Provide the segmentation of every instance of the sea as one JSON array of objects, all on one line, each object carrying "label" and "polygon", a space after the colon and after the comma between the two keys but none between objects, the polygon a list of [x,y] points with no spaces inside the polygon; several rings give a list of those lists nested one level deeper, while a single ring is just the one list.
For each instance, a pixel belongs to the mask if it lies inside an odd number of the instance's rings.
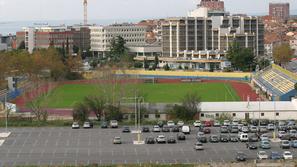
[{"label": "sea", "polygon": [[[66,25],[64,26],[78,25],[82,24],[82,20],[48,20],[46,21],[0,21],[0,34],[4,36],[10,34],[15,35],[17,31],[21,31],[23,27],[31,27],[50,26],[59,26]],[[107,25],[117,23],[125,23],[123,22],[129,23],[141,21],[141,19],[124,19],[112,20],[107,19],[105,20],[89,20],[89,24],[92,25]]]}]

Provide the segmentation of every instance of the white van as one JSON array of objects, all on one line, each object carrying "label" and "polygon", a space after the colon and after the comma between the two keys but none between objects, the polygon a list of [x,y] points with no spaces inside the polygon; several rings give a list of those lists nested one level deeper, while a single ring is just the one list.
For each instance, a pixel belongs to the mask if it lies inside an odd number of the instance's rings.
[{"label": "white van", "polygon": [[189,126],[182,126],[182,133],[186,134],[190,134],[190,130],[191,131]]},{"label": "white van", "polygon": [[248,134],[246,133],[241,133],[239,139],[241,142],[247,142],[248,140]]},{"label": "white van", "polygon": [[225,126],[229,126],[230,125],[230,121],[228,120],[224,120],[223,125]]}]

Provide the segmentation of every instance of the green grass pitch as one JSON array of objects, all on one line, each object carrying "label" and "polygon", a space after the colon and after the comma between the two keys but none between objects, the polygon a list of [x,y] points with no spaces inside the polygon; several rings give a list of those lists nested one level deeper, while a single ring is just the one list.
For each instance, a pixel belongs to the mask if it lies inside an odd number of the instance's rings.
[{"label": "green grass pitch", "polygon": [[[129,85],[124,88],[131,91],[139,90],[140,94],[144,97],[146,102],[159,103],[171,103],[180,102],[183,97],[189,92],[195,92],[200,96],[202,101],[212,102],[231,101],[240,101],[240,98],[230,84],[226,83],[193,83],[163,84],[159,84],[145,83],[147,84]],[[65,85],[58,87],[51,92],[49,96],[45,100],[48,107],[53,108],[71,108],[75,102],[79,102],[83,100],[86,96],[90,95],[99,94],[99,89],[100,89],[98,85],[84,84],[71,84],[69,85]],[[133,96],[133,92],[126,96]]]}]

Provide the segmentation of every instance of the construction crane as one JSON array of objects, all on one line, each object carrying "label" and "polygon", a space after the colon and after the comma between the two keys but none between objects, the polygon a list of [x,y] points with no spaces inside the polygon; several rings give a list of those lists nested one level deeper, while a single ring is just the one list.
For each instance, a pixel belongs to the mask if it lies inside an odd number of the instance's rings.
[{"label": "construction crane", "polygon": [[88,23],[88,15],[87,17],[88,13],[88,10],[87,12],[88,8],[88,0],[84,0],[83,2],[84,10],[84,25],[86,26]]}]

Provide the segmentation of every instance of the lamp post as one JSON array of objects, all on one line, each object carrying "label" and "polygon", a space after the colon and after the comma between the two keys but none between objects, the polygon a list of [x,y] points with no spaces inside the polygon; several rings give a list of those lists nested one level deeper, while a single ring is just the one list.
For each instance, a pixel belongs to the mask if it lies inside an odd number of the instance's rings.
[{"label": "lamp post", "polygon": [[274,103],[274,127],[273,138],[275,141],[276,137],[276,98],[274,95],[273,99]]}]

